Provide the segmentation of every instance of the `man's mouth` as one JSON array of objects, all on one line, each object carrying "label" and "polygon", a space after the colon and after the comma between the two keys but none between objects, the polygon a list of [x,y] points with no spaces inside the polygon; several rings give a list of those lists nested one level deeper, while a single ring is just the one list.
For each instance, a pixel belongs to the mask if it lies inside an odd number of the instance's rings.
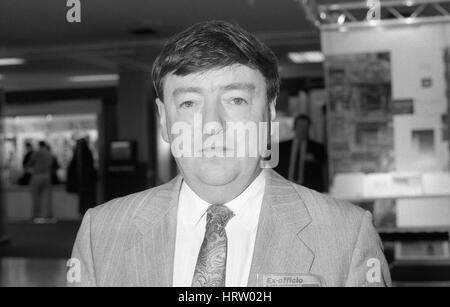
[{"label": "man's mouth", "polygon": [[222,146],[214,146],[210,147],[205,147],[201,150],[204,152],[211,151],[221,152],[222,151],[227,151],[227,148]]}]

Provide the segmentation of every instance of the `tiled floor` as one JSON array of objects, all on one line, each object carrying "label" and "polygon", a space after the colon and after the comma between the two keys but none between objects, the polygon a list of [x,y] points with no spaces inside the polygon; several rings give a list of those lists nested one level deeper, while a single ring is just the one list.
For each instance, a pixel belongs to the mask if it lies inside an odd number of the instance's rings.
[{"label": "tiled floor", "polygon": [[28,222],[11,222],[7,224],[6,230],[10,239],[9,243],[0,245],[0,287],[11,286],[26,287],[45,286],[43,287],[66,286],[66,259],[70,257],[73,244],[79,225],[79,221],[60,221],[55,224],[35,224]]},{"label": "tiled floor", "polygon": [[37,287],[35,286],[50,287],[65,286],[66,276],[66,259],[41,259],[37,258],[33,259],[27,258],[0,258],[0,287]]},{"label": "tiled floor", "polygon": [[57,258],[64,259],[70,257],[72,249],[80,223],[79,221],[59,221],[55,224],[36,224],[25,221],[16,221],[7,224],[6,230],[10,240],[9,244],[0,245],[0,258]]}]

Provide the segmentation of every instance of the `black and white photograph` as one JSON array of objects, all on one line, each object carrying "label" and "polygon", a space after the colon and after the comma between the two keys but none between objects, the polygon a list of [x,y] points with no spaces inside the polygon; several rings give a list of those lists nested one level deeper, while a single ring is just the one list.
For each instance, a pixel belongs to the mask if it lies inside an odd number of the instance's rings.
[{"label": "black and white photograph", "polygon": [[[38,0],[0,0],[0,288],[23,287],[145,287],[172,288],[171,292],[155,291],[153,295],[175,303],[273,303],[298,297],[296,287],[450,287],[450,34],[450,0]],[[288,288],[282,296],[279,287]]]}]

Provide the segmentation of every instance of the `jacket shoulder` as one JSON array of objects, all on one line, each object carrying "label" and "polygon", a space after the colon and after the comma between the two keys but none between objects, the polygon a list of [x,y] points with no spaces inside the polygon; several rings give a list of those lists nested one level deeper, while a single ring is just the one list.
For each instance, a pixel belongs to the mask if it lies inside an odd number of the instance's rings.
[{"label": "jacket shoulder", "polygon": [[311,222],[308,232],[304,234],[303,238],[314,252],[315,260],[312,273],[327,277],[327,285],[361,285],[365,284],[368,260],[375,258],[384,263],[385,277],[389,285],[389,274],[382,250],[382,245],[374,227],[371,214],[367,211],[346,201],[336,199],[300,186],[294,186],[311,216]]},{"label": "jacket shoulder", "polygon": [[293,184],[294,187],[307,208],[313,220],[317,224],[333,226],[339,229],[354,232],[354,231],[358,232],[362,221],[364,217],[369,212],[347,201],[336,199],[328,195],[320,193],[299,185]]},{"label": "jacket shoulder", "polygon": [[144,206],[151,204],[151,199],[160,191],[164,189],[167,184],[165,184],[153,188],[114,199],[93,208],[88,211],[91,221],[91,227],[96,228],[104,228],[106,224],[116,227],[120,225],[124,226],[128,224]]}]

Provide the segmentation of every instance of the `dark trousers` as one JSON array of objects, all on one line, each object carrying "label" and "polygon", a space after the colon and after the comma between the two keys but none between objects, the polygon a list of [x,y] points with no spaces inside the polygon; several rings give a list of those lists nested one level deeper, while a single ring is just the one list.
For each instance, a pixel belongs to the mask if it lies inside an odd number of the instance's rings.
[{"label": "dark trousers", "polygon": [[38,218],[42,217],[49,218],[53,217],[52,202],[52,189],[51,178],[50,174],[33,174],[31,181],[31,188],[33,204],[33,217]]}]

